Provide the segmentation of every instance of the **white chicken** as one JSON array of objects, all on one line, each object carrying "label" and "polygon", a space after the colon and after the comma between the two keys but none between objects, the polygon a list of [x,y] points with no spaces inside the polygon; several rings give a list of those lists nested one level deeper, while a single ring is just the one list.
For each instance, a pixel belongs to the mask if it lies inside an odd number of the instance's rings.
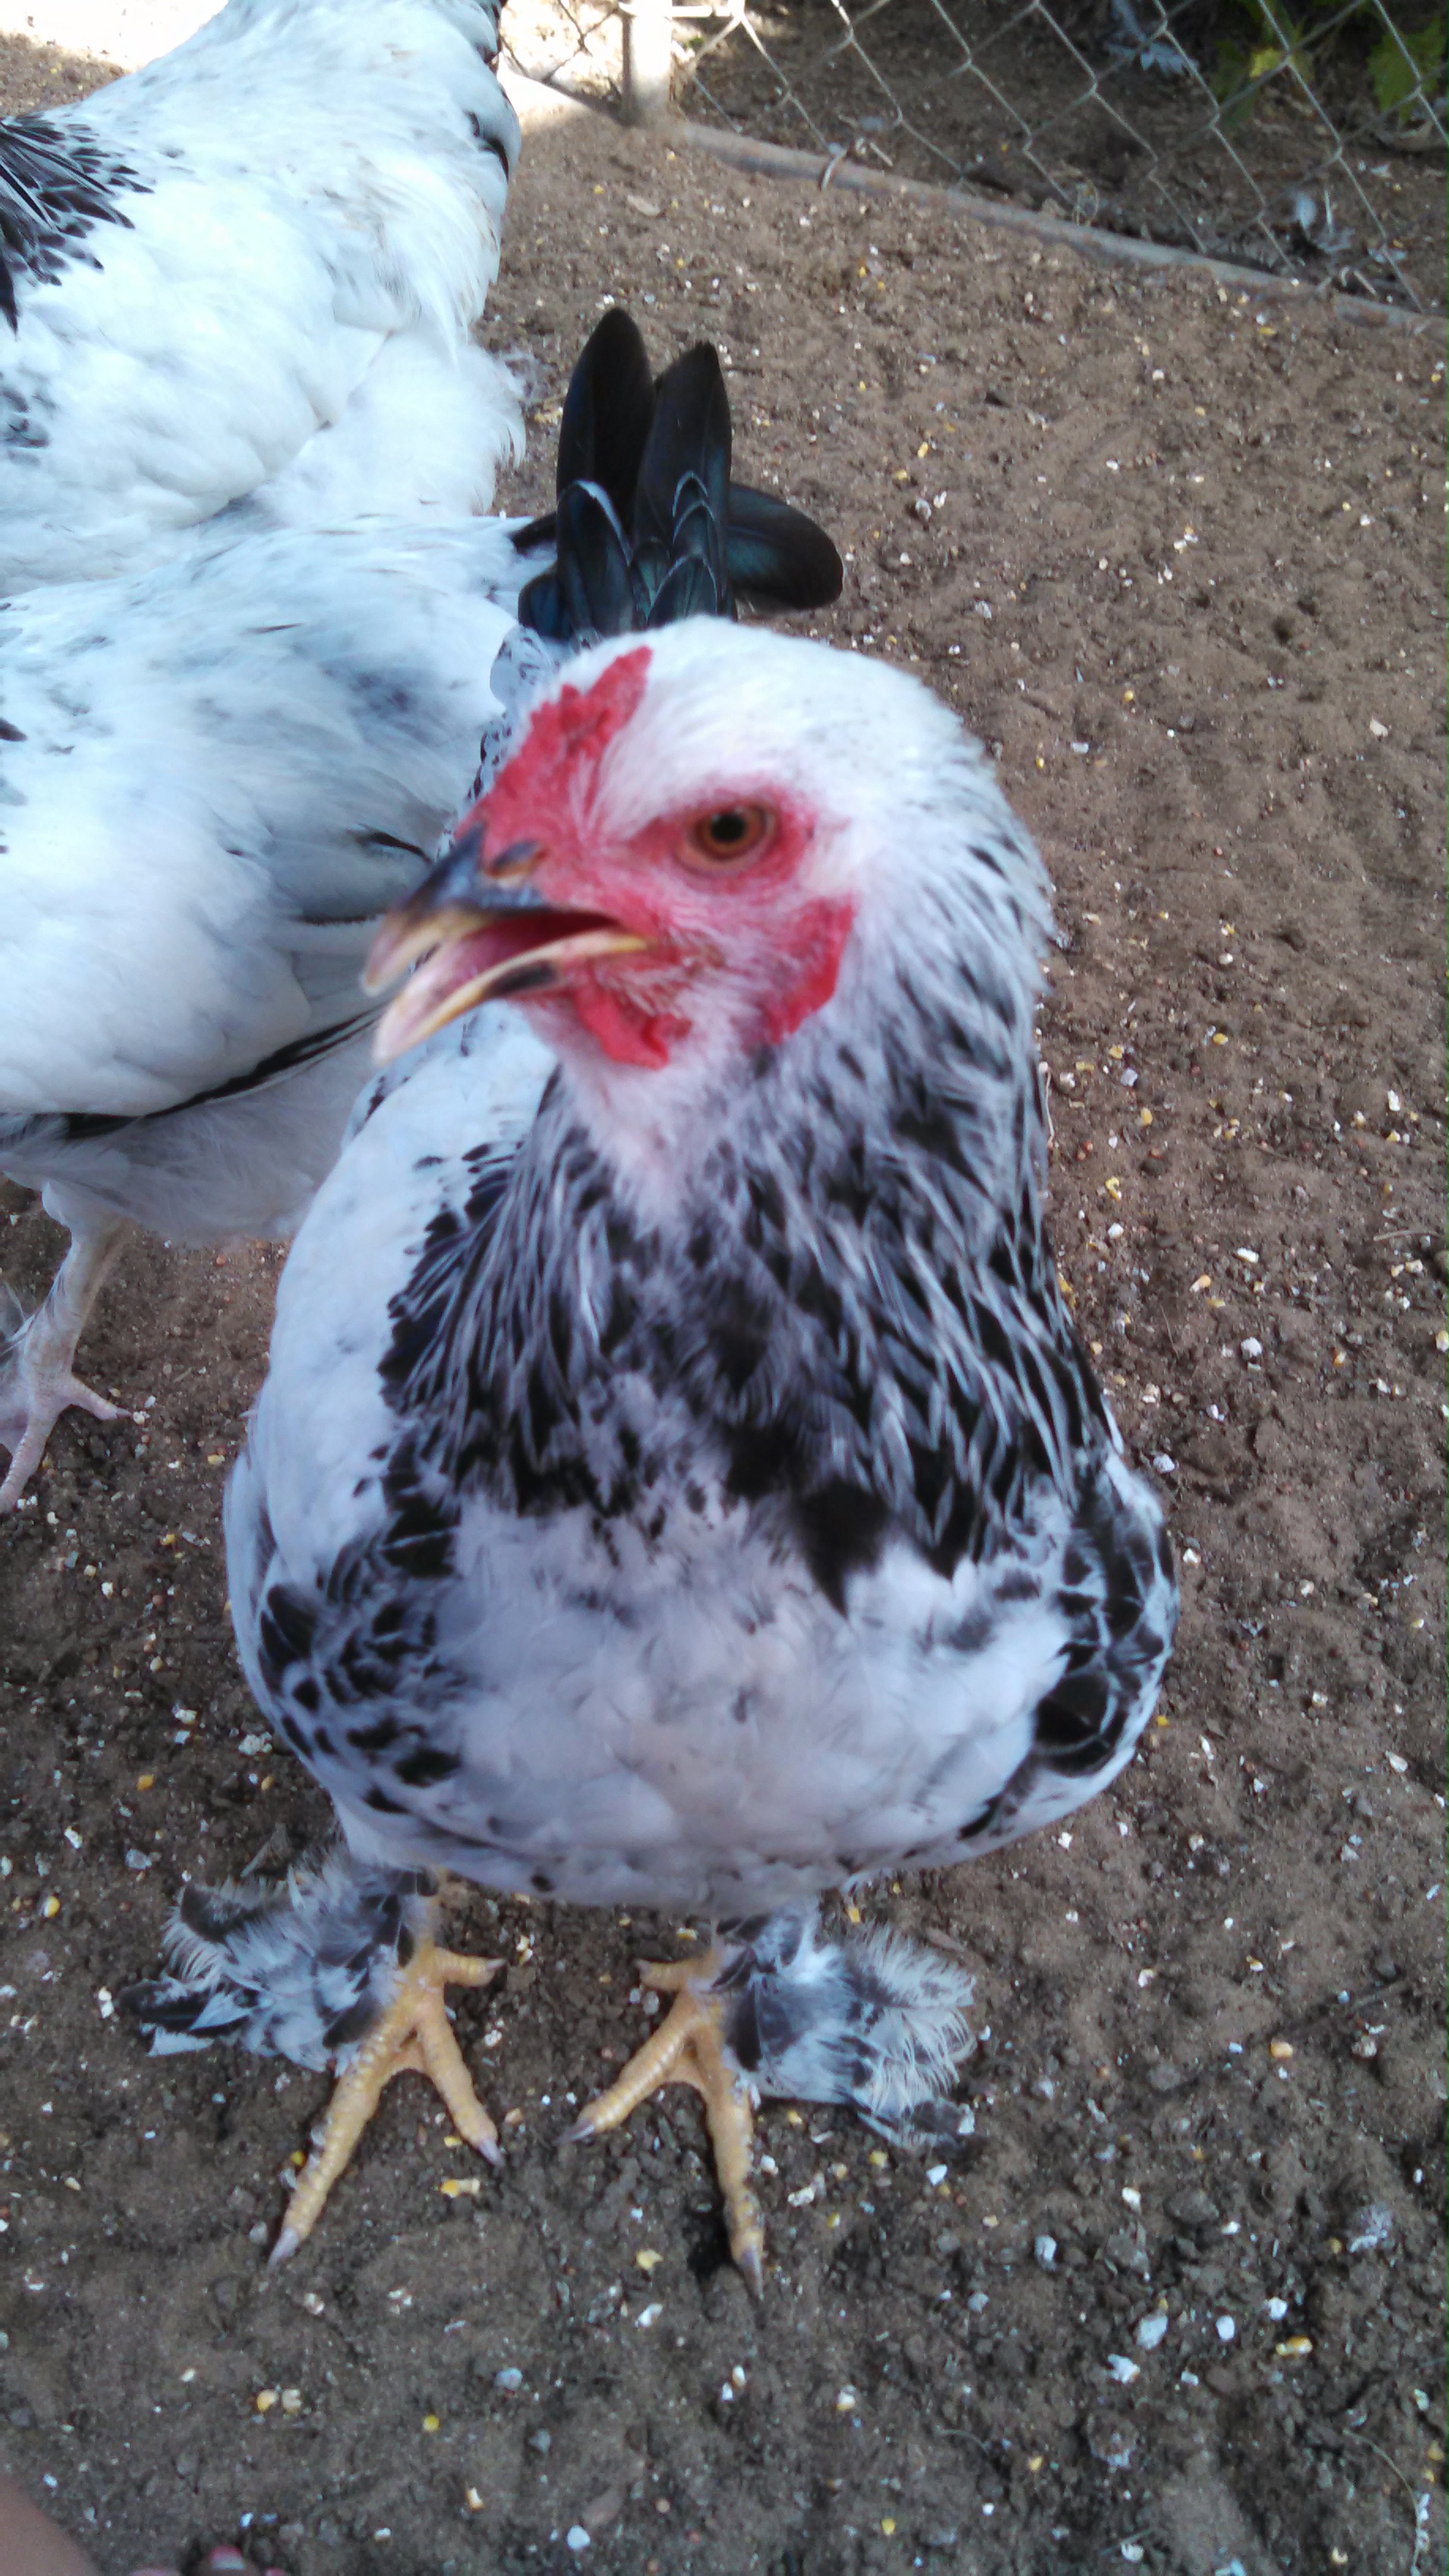
[{"label": "white chicken", "polygon": [[[131,1999],[158,2048],[223,2036],[344,2070],[329,2131],[291,2203],[278,2254],[301,2241],[390,2072],[432,2072],[461,2134],[496,2152],[443,2017],[442,1986],[487,1971],[433,1949],[428,1871],[581,1904],[699,1910],[717,1926],[710,1956],[650,1978],[676,1996],[667,2021],[576,2132],[593,2136],[669,2079],[704,2092],[737,2261],[758,2286],[763,2234],[749,2178],[749,2100],[763,2092],[850,2103],[895,2136],[949,2135],[958,2117],[939,2095],[966,2037],[967,1979],[888,1936],[829,1943],[813,1919],[818,1892],[900,1867],[950,1865],[1066,1817],[1124,1766],[1153,1705],[1177,1616],[1172,1560],[1156,1498],[1132,1470],[1062,1298],[1044,1222],[1045,1145],[1032,1020],[1048,907],[1042,866],[956,719],[906,675],[824,646],[690,620],[591,652],[555,686],[431,878],[379,937],[376,974],[415,967],[378,1034],[384,1056],[430,1037],[416,1071],[364,1118],[302,1229],[281,1283],[269,1376],[227,1497],[228,1574],[242,1658],[262,1711],[334,1800],[345,1848],[280,1891],[186,1891],[167,1979]],[[526,1028],[477,1006],[511,998]]]},{"label": "white chicken", "polygon": [[527,679],[515,615],[529,628],[535,677],[583,636],[643,621],[657,592],[713,577],[689,550],[689,480],[678,467],[703,404],[733,580],[766,600],[833,597],[841,571],[832,547],[804,516],[729,481],[729,410],[714,353],[696,349],[654,383],[639,333],[617,308],[601,321],[574,371],[559,432],[559,512],[535,523],[493,520],[252,534],[129,578],[50,587],[0,610],[0,1170],[42,1192],[73,1243],[44,1307],[0,1337],[0,1444],[12,1452],[0,1510],[17,1502],[62,1408],[116,1412],[74,1375],[75,1343],[128,1221],[183,1244],[290,1233],[334,1158],[368,1062],[369,1005],[357,980],[379,914],[418,881],[477,761],[480,736]]},{"label": "white chicken", "polygon": [[250,500],[271,525],[350,523],[363,513],[460,515],[490,506],[497,467],[514,440],[518,412],[506,373],[469,340],[497,270],[504,203],[519,144],[518,123],[493,73],[497,10],[477,0],[230,0],[216,17],[176,51],[75,104],[0,124],[0,583],[7,589],[90,578],[164,559],[194,530]]}]

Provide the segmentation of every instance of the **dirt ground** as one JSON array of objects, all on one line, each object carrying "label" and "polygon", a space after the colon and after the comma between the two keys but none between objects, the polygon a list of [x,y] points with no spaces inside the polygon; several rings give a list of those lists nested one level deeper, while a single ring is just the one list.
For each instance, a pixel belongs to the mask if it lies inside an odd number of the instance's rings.
[{"label": "dirt ground", "polygon": [[[759,2135],[773,2261],[758,2310],[726,2263],[693,2099],[675,2094],[610,2144],[562,2149],[569,2112],[641,2036],[631,1959],[680,1951],[673,1927],[474,1898],[453,1929],[511,1962],[499,1988],[459,2002],[458,2029],[507,2139],[504,2171],[478,2179],[420,2087],[396,2087],[316,2239],[275,2278],[263,2259],[324,2081],[222,2053],[151,2064],[110,2003],[156,1956],[177,1886],[313,1840],[326,1809],[248,1705],[225,1620],[220,1493],[263,1367],[275,1253],[178,1256],[138,1241],[104,1297],[82,1359],[134,1412],[111,1428],[67,1416],[26,1511],[0,1535],[3,1767],[0,2456],[88,2544],[106,2574],[238,2534],[296,2576],[417,2576],[592,2567],[638,2576],[849,2576],[919,2567],[1004,2576],[1134,2565],[1179,2576],[1403,2575],[1443,2564],[1443,1698],[1442,337],[1360,332],[1177,279],[1146,283],[907,210],[741,180],[692,155],[570,119],[531,138],[488,336],[537,368],[531,460],[510,501],[542,496],[565,369],[608,295],[632,304],[659,360],[702,332],[728,348],[740,466],[818,513],[849,552],[846,597],[822,632],[916,667],[990,744],[1055,873],[1062,935],[1045,1006],[1056,1244],[1131,1446],[1164,1480],[1181,1556],[1186,1614],[1161,1716],[1118,1786],[1056,1837],[861,1901],[976,1968],[975,2136],[946,2173],[888,2153],[846,2121],[769,2107]],[[37,1295],[61,1238],[15,1190],[0,1205],[5,1275]],[[76,70],[16,48],[4,65],[15,97]]]}]

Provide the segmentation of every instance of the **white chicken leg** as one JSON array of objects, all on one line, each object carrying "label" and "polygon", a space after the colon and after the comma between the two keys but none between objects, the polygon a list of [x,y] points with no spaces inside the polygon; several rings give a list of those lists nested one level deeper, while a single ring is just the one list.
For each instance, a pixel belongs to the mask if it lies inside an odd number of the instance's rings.
[{"label": "white chicken leg", "polygon": [[11,1452],[10,1467],[0,1487],[0,1512],[15,1509],[61,1412],[74,1405],[102,1421],[117,1419],[120,1409],[78,1380],[72,1368],[76,1349],[92,1305],[126,1230],[125,1220],[98,1210],[73,1215],[71,1244],[43,1304],[28,1317],[21,1316],[12,1292],[4,1291],[6,1302],[17,1309],[0,1358],[0,1445]]}]

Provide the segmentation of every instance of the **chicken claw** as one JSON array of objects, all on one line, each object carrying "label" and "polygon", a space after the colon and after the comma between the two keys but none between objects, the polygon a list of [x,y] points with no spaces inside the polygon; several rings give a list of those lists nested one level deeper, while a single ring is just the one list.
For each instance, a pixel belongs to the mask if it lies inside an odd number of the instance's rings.
[{"label": "chicken claw", "polygon": [[15,1508],[41,1460],[54,1425],[65,1409],[78,1407],[103,1422],[120,1419],[120,1409],[76,1378],[72,1365],[79,1336],[101,1284],[127,1230],[118,1218],[83,1224],[76,1219],[71,1246],[42,1307],[27,1318],[10,1290],[0,1283],[0,1446],[11,1453],[10,1467],[0,1484],[0,1514]]},{"label": "chicken claw", "polygon": [[748,2086],[728,2055],[723,2037],[723,2003],[707,1991],[712,1977],[724,1964],[721,1954],[713,1950],[702,1960],[644,1967],[639,1981],[650,1990],[674,1993],[675,2001],[660,2027],[633,2056],[613,2084],[582,2113],[569,2134],[576,2141],[588,2140],[622,2123],[638,2105],[666,2082],[689,2083],[701,2093],[722,2194],[731,2254],[753,2296],[760,2296],[763,2280],[764,2229],[761,2211],[750,2181],[753,2122]]},{"label": "chicken claw", "polygon": [[496,2127],[478,2100],[445,2010],[444,1989],[449,1985],[486,1986],[504,1964],[445,1950],[424,1936],[400,1974],[396,1996],[369,2033],[334,2089],[322,2132],[299,2178],[286,2218],[269,2257],[270,2268],[292,2257],[317,2222],[335,2181],[346,2168],[387,2083],[400,2072],[417,2072],[429,2078],[441,2095],[460,2136],[491,2164],[500,2164]]}]

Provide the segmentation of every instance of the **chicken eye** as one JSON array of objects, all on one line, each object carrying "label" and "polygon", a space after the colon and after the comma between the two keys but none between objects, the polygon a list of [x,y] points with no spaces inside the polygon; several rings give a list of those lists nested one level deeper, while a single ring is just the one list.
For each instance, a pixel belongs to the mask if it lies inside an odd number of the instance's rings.
[{"label": "chicken eye", "polygon": [[771,808],[756,804],[739,804],[714,810],[697,817],[686,833],[687,852],[716,866],[730,866],[758,853],[774,833],[776,818]]}]

